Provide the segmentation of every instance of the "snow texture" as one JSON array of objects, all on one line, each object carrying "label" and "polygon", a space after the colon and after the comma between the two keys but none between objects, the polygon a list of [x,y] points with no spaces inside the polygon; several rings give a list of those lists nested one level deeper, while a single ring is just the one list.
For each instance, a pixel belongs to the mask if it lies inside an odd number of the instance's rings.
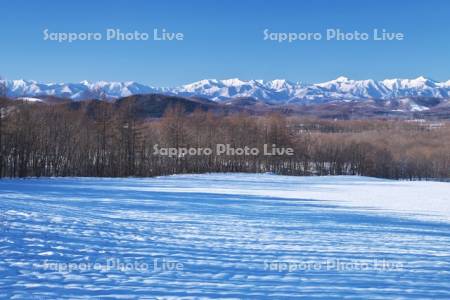
[{"label": "snow texture", "polygon": [[[404,182],[358,177],[293,177],[264,174],[206,174],[202,175],[179,175],[147,179],[65,178],[10,180],[0,180],[0,299],[297,299],[301,297],[331,299],[450,299],[450,183]],[[142,267],[108,267],[107,260],[137,265]],[[380,262],[391,267],[380,268]]]}]

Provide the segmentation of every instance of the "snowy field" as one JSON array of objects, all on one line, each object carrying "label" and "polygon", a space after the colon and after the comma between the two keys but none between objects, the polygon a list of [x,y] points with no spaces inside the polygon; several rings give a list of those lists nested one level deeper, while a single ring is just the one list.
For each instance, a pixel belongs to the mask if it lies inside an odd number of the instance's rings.
[{"label": "snowy field", "polygon": [[263,174],[212,174],[208,175],[180,175],[146,179],[113,179],[79,178],[0,180],[0,299],[218,299],[296,299],[300,298],[347,299],[450,299],[450,183],[422,182],[402,182],[361,177],[292,177]]}]

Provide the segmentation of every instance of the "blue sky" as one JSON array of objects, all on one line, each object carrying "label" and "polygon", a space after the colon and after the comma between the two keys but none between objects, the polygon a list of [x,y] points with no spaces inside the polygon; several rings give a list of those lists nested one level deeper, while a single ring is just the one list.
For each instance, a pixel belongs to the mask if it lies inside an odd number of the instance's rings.
[{"label": "blue sky", "polygon": [[[47,82],[77,82],[85,79],[93,81],[100,80],[135,81],[156,86],[173,86],[207,78],[218,78],[267,79],[284,78],[294,81],[316,82],[329,80],[342,75],[357,79],[379,79],[397,77],[411,78],[423,75],[439,80],[450,80],[450,1],[441,0],[417,1],[297,1],[293,0],[261,1],[211,1],[201,0],[179,1],[53,1],[49,0],[31,1],[14,1],[0,0],[2,15],[0,19],[0,74],[9,79],[24,78]],[[154,28],[164,28],[171,32],[184,32],[184,41],[174,42],[136,41],[127,42],[103,41],[64,43],[43,40],[43,31],[46,27],[52,32],[103,32],[107,28],[118,28],[123,31],[152,32]],[[339,28],[345,31],[371,32],[375,28],[383,28],[393,32],[403,32],[406,36],[404,41],[307,41],[288,43],[263,41],[263,32],[266,28],[273,32],[323,32],[328,28]]]}]

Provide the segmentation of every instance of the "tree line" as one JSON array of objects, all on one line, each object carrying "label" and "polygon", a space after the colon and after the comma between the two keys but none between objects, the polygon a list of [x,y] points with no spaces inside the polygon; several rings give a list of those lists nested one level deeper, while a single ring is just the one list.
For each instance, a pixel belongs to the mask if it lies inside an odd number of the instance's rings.
[{"label": "tree line", "polygon": [[[147,119],[138,118],[134,106],[130,105],[117,109],[109,102],[100,101],[89,111],[72,108],[66,105],[18,102],[13,105],[2,105],[0,117],[0,177],[81,176],[105,177],[152,176],[181,173],[226,172],[269,172],[288,175],[359,175],[398,179],[450,179],[450,125],[445,122],[439,123],[380,120],[341,121],[309,119],[274,114],[259,116],[240,114],[222,115],[200,110],[187,114],[182,107],[176,105],[169,107],[161,118]],[[260,155],[203,155],[167,157],[154,153],[154,146],[170,148],[216,148],[216,144],[227,144],[234,148],[247,147],[260,149]],[[264,144],[293,149],[293,155],[263,155]]]}]

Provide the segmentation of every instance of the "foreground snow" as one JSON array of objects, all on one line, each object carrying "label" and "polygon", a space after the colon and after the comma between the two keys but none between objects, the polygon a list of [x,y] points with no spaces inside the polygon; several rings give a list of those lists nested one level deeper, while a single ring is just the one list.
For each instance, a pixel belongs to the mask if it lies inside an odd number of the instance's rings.
[{"label": "foreground snow", "polygon": [[450,183],[400,182],[359,177],[291,177],[270,175],[224,174],[180,175],[148,179],[100,179],[88,178],[9,180],[0,181],[0,298],[24,299],[99,298],[103,299],[122,298],[229,298],[258,299],[297,298],[304,296],[330,299],[343,297],[369,299],[404,298],[450,298]]}]

